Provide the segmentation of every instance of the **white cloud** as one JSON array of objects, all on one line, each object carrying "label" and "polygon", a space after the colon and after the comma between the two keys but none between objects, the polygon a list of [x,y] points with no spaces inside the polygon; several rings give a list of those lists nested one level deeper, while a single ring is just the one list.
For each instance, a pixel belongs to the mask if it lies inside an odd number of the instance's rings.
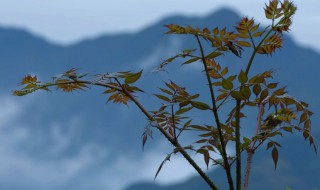
[{"label": "white cloud", "polygon": [[[52,154],[58,154],[67,149],[70,144],[72,140],[74,135],[76,134],[76,130],[78,130],[81,125],[82,121],[79,117],[71,117],[66,123],[62,123],[57,121],[54,123],[49,127],[50,131],[49,134],[52,141],[52,147],[50,147],[49,153]],[[67,128],[69,130],[64,130]]]},{"label": "white cloud", "polygon": [[[24,101],[16,100],[15,97],[2,96],[0,97],[2,104],[0,112],[0,175],[1,183],[5,183],[14,185],[33,184],[35,187],[43,189],[54,189],[54,188],[65,184],[78,176],[82,172],[91,167],[100,160],[104,158],[108,155],[106,149],[97,144],[93,143],[86,143],[75,155],[56,159],[39,159],[29,154],[24,151],[20,151],[19,145],[38,139],[32,131],[28,123],[20,123],[23,121],[19,121],[20,116],[29,110],[33,100],[29,98]],[[63,126],[62,122],[57,122],[52,125],[51,130],[48,134],[43,134],[42,138],[49,138],[53,141],[53,146],[48,146],[46,150],[38,150],[41,151],[46,151],[53,156],[59,155],[59,153],[69,146],[71,137],[75,131],[71,129],[68,133],[62,133],[61,128],[75,127],[81,125],[80,120],[76,118],[71,118],[70,121],[65,122]]]},{"label": "white cloud", "polygon": [[155,48],[155,50],[149,55],[148,55],[142,60],[137,61],[138,64],[140,64],[140,67],[148,71],[151,71],[157,67],[161,62],[163,57],[167,57],[168,58],[173,56],[181,51],[182,45],[182,44],[181,40],[172,37],[168,37],[169,41],[169,44],[162,44]]},{"label": "white cloud", "polygon": [[[166,150],[169,150],[170,145],[167,141],[162,141],[151,151],[144,152],[138,159],[136,156],[128,155],[123,155],[118,158],[116,162],[109,165],[105,168],[100,180],[101,182],[107,189],[120,190],[129,185],[140,182],[153,181],[156,173],[161,163],[166,157]],[[197,173],[193,167],[186,161],[184,157],[179,154],[171,155],[171,159],[164,164],[159,174],[154,182],[159,184],[166,185],[177,183],[187,180],[189,178],[197,175]],[[202,156],[199,154],[195,155],[191,154],[192,157],[199,165],[205,172],[209,172],[212,167],[209,167],[209,171],[207,169]],[[218,156],[213,157],[218,159]]]},{"label": "white cloud", "polygon": [[[48,158],[42,159],[19,149],[19,145],[32,141],[37,143],[41,142],[32,131],[28,123],[22,123],[19,119],[21,115],[28,111],[36,99],[30,99],[26,102],[14,101],[13,97],[0,97],[3,103],[0,113],[0,152],[0,183],[5,183],[13,185],[29,185],[37,189],[47,190],[56,189],[70,185],[76,181],[78,185],[85,187],[92,187],[93,183],[97,188],[106,189],[120,190],[133,183],[144,181],[153,181],[156,171],[168,152],[170,152],[172,148],[168,142],[164,141],[159,141],[153,149],[140,154],[115,155],[102,145],[98,144],[92,138],[92,141],[85,143],[74,154],[65,156],[64,157],[63,152],[70,147],[74,136],[83,123],[81,119],[75,116],[66,121],[56,121],[47,125],[49,129],[47,134],[36,134],[52,142],[47,146],[38,150],[44,152],[53,158]],[[165,163],[155,182],[161,184],[166,185],[183,181],[197,174],[195,170],[180,154],[171,156],[171,161]],[[207,171],[202,155],[191,155],[204,171]]]}]

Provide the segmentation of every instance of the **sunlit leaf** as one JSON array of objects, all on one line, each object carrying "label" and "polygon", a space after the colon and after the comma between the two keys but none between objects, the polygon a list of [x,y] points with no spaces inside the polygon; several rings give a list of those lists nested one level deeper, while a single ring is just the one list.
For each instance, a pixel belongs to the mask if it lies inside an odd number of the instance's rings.
[{"label": "sunlit leaf", "polygon": [[235,43],[243,47],[251,47],[251,44],[249,42],[243,41],[236,41]]},{"label": "sunlit leaf", "polygon": [[228,72],[228,67],[225,67],[221,72],[222,77],[223,76],[227,74]]},{"label": "sunlit leaf", "polygon": [[260,37],[265,33],[263,32],[257,32],[253,34],[252,37]]},{"label": "sunlit leaf", "polygon": [[208,59],[212,59],[217,57],[221,55],[222,55],[222,53],[217,51],[214,51],[212,52],[205,57]]},{"label": "sunlit leaf", "polygon": [[141,77],[142,71],[142,70],[136,73],[134,73],[125,78],[125,82],[126,84],[130,84],[135,82]]}]

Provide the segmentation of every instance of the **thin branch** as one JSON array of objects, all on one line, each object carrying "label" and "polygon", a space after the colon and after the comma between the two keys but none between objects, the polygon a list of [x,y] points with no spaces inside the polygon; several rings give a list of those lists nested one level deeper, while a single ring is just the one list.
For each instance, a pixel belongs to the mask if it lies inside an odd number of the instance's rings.
[{"label": "thin branch", "polygon": [[[120,87],[102,83],[81,80],[77,80],[75,81],[71,81],[60,83],[53,83],[42,85],[40,86],[42,87],[46,87],[55,86],[63,84],[71,84],[78,83],[87,84],[109,88],[118,90],[118,91],[122,92],[131,99],[150,121],[154,121],[154,119],[152,116],[136,98],[128,91],[121,85],[120,86]],[[161,127],[158,124],[157,128],[165,137],[184,157],[193,167],[198,173],[207,183],[210,187],[210,188],[214,190],[218,190],[218,189],[212,181],[202,170],[181,145],[173,138]]]},{"label": "thin branch", "polygon": [[249,72],[253,61],[256,54],[258,50],[258,49],[266,39],[273,30],[273,28],[277,26],[278,24],[279,26],[280,20],[275,26],[270,28],[270,29],[267,33],[259,43],[254,49],[254,51],[252,53],[246,68],[245,74],[248,75]]},{"label": "thin branch", "polygon": [[176,129],[175,122],[174,108],[172,103],[171,108],[171,113],[172,121],[173,135],[175,141],[177,141]]},{"label": "thin branch", "polygon": [[[184,157],[194,168],[198,173],[207,183],[213,190],[218,190],[218,189],[212,181],[202,170],[190,156],[182,146],[166,132],[163,128],[158,125],[157,128],[168,140],[171,144],[177,148],[177,149]],[[138,107],[145,115],[150,121],[153,121],[154,120],[152,116],[141,104],[134,96],[124,88],[122,88],[122,92],[126,94]]]},{"label": "thin branch", "polygon": [[237,190],[241,190],[241,155],[240,144],[241,146],[240,138],[241,134],[240,133],[240,112],[241,108],[240,103],[241,105],[241,100],[237,100],[236,103],[236,107],[235,120],[236,124],[235,129],[235,139],[236,147],[235,145],[236,151],[236,156],[237,154],[236,161],[236,188]]},{"label": "thin branch", "polygon": [[208,70],[206,62],[203,48],[198,35],[195,35],[196,38],[200,49],[202,61],[205,69],[207,79],[209,86],[210,93],[211,97],[213,112],[214,116],[218,131],[220,142],[222,149],[222,157],[224,162],[225,168],[224,166],[226,173],[227,177],[230,189],[230,190],[234,190],[234,186],[232,177],[231,172],[231,168],[228,161],[226,150],[226,146],[220,122],[216,105],[216,102],[211,80]]},{"label": "thin branch", "polygon": [[[255,144],[257,141],[257,139],[255,139],[255,140],[251,142],[251,146],[249,150],[248,151],[247,163],[245,173],[243,186],[243,190],[247,190],[249,179],[249,177],[251,169],[252,159],[254,152],[255,148]],[[266,102],[268,101],[269,97],[268,97],[262,101],[259,105],[259,109],[258,114],[256,126],[255,136],[258,135],[261,129],[261,123],[263,111],[263,108]]]}]

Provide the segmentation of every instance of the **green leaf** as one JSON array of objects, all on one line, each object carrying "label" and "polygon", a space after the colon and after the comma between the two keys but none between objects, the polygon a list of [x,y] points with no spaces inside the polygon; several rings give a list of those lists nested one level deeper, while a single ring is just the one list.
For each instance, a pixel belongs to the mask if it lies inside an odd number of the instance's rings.
[{"label": "green leaf", "polygon": [[261,87],[260,84],[255,84],[253,87],[253,91],[256,96],[258,96],[261,91]]},{"label": "green leaf", "polygon": [[251,91],[249,87],[247,86],[241,86],[240,91],[240,92],[244,98],[246,98],[248,101],[251,95]]},{"label": "green leaf", "polygon": [[182,64],[189,64],[197,61],[201,58],[196,57],[194,58],[192,58],[187,61],[186,61]]},{"label": "green leaf", "polygon": [[189,99],[195,99],[199,97],[200,95],[201,94],[196,94],[191,96],[190,95]]},{"label": "green leaf", "polygon": [[260,24],[258,24],[254,26],[250,29],[250,32],[252,32],[256,31],[259,27]]},{"label": "green leaf", "polygon": [[233,84],[230,80],[224,79],[222,81],[222,87],[227,90],[231,90],[233,88]]},{"label": "green leaf", "polygon": [[197,49],[186,49],[184,50],[183,51],[184,54],[189,54],[195,51]]},{"label": "green leaf", "polygon": [[158,98],[167,102],[171,102],[171,99],[165,96],[156,94],[154,95],[158,97]]},{"label": "green leaf", "polygon": [[304,131],[303,134],[304,138],[307,139],[310,135],[308,131]]},{"label": "green leaf", "polygon": [[274,95],[280,96],[286,93],[285,91],[285,87],[281,88],[273,92]]},{"label": "green leaf", "polygon": [[208,141],[207,139],[201,139],[197,141],[194,143],[202,144],[200,143],[204,143]]},{"label": "green leaf", "polygon": [[217,57],[221,55],[222,55],[222,53],[217,51],[214,51],[212,52],[205,57],[205,58],[212,59]]},{"label": "green leaf", "polygon": [[179,104],[180,109],[181,108],[188,105],[189,104],[191,103],[188,101],[184,101],[180,103]]},{"label": "green leaf", "polygon": [[292,133],[292,127],[288,126],[289,127],[283,127],[283,130],[288,132]]},{"label": "green leaf", "polygon": [[224,99],[226,96],[227,98],[228,93],[223,93],[219,95],[216,99],[216,101],[218,101]]},{"label": "green leaf", "polygon": [[175,89],[171,84],[167,83],[165,83],[166,86],[173,91],[175,91]]},{"label": "green leaf", "polygon": [[262,102],[268,95],[268,89],[265,89],[261,92],[260,97],[260,101]]},{"label": "green leaf", "polygon": [[193,107],[192,106],[190,107],[182,108],[175,112],[177,113],[174,114],[178,115],[182,114],[191,110]]},{"label": "green leaf", "polygon": [[189,126],[192,121],[192,119],[188,120],[183,126],[183,128],[185,128]]},{"label": "green leaf", "polygon": [[248,42],[244,41],[236,41],[237,44],[243,47],[249,47],[252,45]]},{"label": "green leaf", "polygon": [[37,85],[33,83],[30,83],[23,88],[24,89],[30,89],[38,87],[37,86]]},{"label": "green leaf", "polygon": [[161,91],[169,95],[173,95],[173,93],[168,90],[161,88],[159,88]]},{"label": "green leaf", "polygon": [[252,35],[252,37],[258,37],[263,36],[261,35],[265,32],[263,31],[261,32],[257,32]]},{"label": "green leaf", "polygon": [[197,130],[204,131],[211,131],[211,128],[205,127],[198,125],[190,125],[189,127]]},{"label": "green leaf", "polygon": [[275,144],[273,143],[275,142],[272,141],[268,142],[267,146],[267,150],[273,146]]},{"label": "green leaf", "polygon": [[130,84],[135,82],[141,77],[142,71],[142,70],[138,72],[128,76],[127,78],[126,76],[125,82],[126,84]]},{"label": "green leaf", "polygon": [[227,80],[234,81],[236,79],[237,75],[231,75],[233,76],[229,76],[227,79]]},{"label": "green leaf", "polygon": [[276,169],[278,161],[278,151],[276,147],[274,147],[272,151],[272,156],[275,167],[275,169]]},{"label": "green leaf", "polygon": [[191,104],[192,106],[198,109],[202,110],[206,110],[210,109],[210,106],[205,103],[197,101],[192,101]]},{"label": "green leaf", "polygon": [[221,86],[222,84],[222,82],[215,82],[210,85],[217,86]]},{"label": "green leaf", "polygon": [[135,86],[128,86],[127,89],[129,92],[137,92],[138,91],[142,92],[144,91],[139,88]]},{"label": "green leaf", "polygon": [[228,67],[227,67],[223,69],[221,73],[222,76],[226,75],[228,72]]},{"label": "green leaf", "polygon": [[203,152],[204,160],[206,164],[208,170],[209,160],[210,162],[210,156],[208,150],[207,150]]},{"label": "green leaf", "polygon": [[308,129],[309,130],[311,126],[311,121],[310,120],[306,120],[304,123],[304,129]]},{"label": "green leaf", "polygon": [[278,83],[269,83],[267,87],[270,89],[273,89],[277,87]]},{"label": "green leaf", "polygon": [[306,121],[306,120],[308,117],[307,113],[305,112],[302,114],[301,114],[299,123],[301,124],[302,122]]},{"label": "green leaf", "polygon": [[238,91],[232,91],[231,94],[231,96],[237,100],[243,100],[244,98],[240,92]]},{"label": "green leaf", "polygon": [[246,83],[248,79],[247,75],[245,73],[244,71],[243,73],[242,69],[238,77],[238,81],[242,84]]},{"label": "green leaf", "polygon": [[248,137],[243,137],[243,141],[247,143],[251,143],[251,139],[247,138]]}]

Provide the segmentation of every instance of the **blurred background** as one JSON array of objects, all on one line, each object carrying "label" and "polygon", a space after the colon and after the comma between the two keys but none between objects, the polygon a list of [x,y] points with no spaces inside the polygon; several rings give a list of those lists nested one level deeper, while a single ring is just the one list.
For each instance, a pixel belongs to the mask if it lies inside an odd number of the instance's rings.
[{"label": "blurred background", "polygon": [[[15,0],[7,1],[1,0],[0,5],[0,174],[0,189],[17,190],[88,190],[92,190],[203,189],[207,188],[186,161],[179,155],[174,156],[164,167],[155,181],[153,179],[159,165],[173,147],[154,130],[154,139],[148,141],[144,151],[142,151],[141,136],[148,122],[134,105],[125,106],[106,103],[108,97],[102,94],[103,90],[98,88],[66,94],[59,92],[48,93],[44,92],[35,93],[24,97],[15,97],[11,95],[13,90],[18,89],[20,80],[27,74],[36,74],[42,81],[52,81],[51,77],[73,68],[79,68],[79,72],[93,74],[120,71],[144,69],[144,73],[138,85],[147,92],[139,98],[146,106],[148,110],[156,110],[160,104],[152,94],[159,93],[158,88],[171,79],[194,93],[199,92],[206,93],[206,88],[199,64],[194,64],[187,67],[180,67],[181,61],[169,68],[169,72],[153,73],[153,69],[166,58],[186,49],[197,48],[193,38],[166,34],[165,24],[177,24],[211,28],[228,26],[230,30],[243,16],[254,17],[256,21],[266,25],[268,21],[264,18],[264,1],[245,0],[240,3],[236,0],[226,2],[221,0],[176,1],[144,0],[127,1],[121,0],[43,1],[37,0],[21,1]],[[281,85],[288,85],[288,92],[299,99],[310,103],[310,109],[315,113],[313,117],[313,134],[319,143],[319,123],[320,104],[319,97],[320,43],[319,33],[320,27],[319,1],[314,0],[304,1],[297,0],[298,11],[293,20],[293,25],[289,34],[285,36],[284,47],[272,56],[258,56],[252,70],[257,71],[270,68],[276,69],[275,81],[281,81]],[[279,139],[283,146],[280,151],[278,169],[274,171],[270,151],[265,151],[263,147],[254,157],[253,171],[250,182],[251,189],[283,189],[287,186],[297,189],[320,189],[320,159],[300,134],[286,134],[286,138]],[[232,55],[227,55],[219,60],[223,64],[230,64],[231,72],[244,66],[250,53],[249,49],[244,51],[243,59],[239,59]],[[216,179],[223,190],[226,184],[220,170],[212,169],[207,172]],[[206,117],[198,113],[191,114],[198,121],[212,121]],[[245,130],[250,135],[254,129],[249,123]],[[203,158],[193,154],[197,161],[202,162]]]}]

